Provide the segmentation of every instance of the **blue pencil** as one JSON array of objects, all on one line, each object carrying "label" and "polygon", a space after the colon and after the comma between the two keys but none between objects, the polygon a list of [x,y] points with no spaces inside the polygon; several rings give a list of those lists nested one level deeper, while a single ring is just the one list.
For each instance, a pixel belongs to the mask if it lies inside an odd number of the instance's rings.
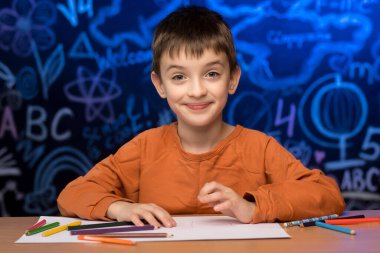
[{"label": "blue pencil", "polygon": [[316,221],[315,224],[317,226],[333,230],[344,233],[352,235],[354,235],[356,234],[355,230],[351,230],[351,229],[338,226]]}]

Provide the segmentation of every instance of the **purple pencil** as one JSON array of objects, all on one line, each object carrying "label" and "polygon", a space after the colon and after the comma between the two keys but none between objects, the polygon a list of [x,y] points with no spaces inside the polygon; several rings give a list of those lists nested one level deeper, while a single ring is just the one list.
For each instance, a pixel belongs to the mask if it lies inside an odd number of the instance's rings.
[{"label": "purple pencil", "polygon": [[69,231],[71,232],[71,235],[87,235],[104,234],[108,233],[125,232],[139,231],[150,230],[154,230],[156,227],[152,225],[146,225],[142,226],[138,226],[118,227],[114,227],[99,229],[85,229]]}]

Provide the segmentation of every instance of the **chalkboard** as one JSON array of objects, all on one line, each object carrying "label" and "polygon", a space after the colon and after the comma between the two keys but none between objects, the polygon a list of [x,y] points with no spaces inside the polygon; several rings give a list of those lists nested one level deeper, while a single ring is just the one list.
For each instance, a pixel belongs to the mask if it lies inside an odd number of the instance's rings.
[{"label": "chalkboard", "polygon": [[224,116],[229,123],[259,130],[273,136],[309,168],[319,168],[336,180],[344,195],[348,209],[380,209],[380,95],[380,0],[257,1],[221,0],[198,1],[152,0],[145,1],[119,0],[96,1],[90,0],[20,0],[4,1],[0,1],[0,212],[1,216],[52,215],[57,214],[56,197],[64,186],[73,179],[85,173],[95,164],[142,131],[176,121],[165,100],[160,99],[150,81],[152,32],[160,20],[175,9],[187,5],[203,5],[221,13],[232,29],[242,76],[237,93],[230,97]]}]

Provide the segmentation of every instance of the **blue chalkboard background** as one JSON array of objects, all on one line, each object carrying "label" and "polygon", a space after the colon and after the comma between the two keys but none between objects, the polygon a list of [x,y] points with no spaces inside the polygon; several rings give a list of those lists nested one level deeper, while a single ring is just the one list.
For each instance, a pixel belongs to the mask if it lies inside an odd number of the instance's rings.
[{"label": "blue chalkboard background", "polygon": [[231,96],[224,116],[228,122],[263,131],[273,136],[310,168],[321,168],[339,184],[347,202],[347,209],[380,209],[380,32],[380,0],[343,0],[295,1],[285,0],[241,1],[229,0],[199,1],[151,0],[147,1],[117,0],[12,0],[1,0],[0,5],[0,216],[30,215],[53,215],[57,213],[56,200],[57,194],[69,181],[85,173],[97,162],[142,131],[174,121],[175,117],[166,104],[156,93],[150,80],[151,55],[150,46],[153,31],[158,22],[170,12],[183,5],[204,5],[222,14],[230,25],[235,39],[239,64],[242,70],[242,77],[237,94]]}]

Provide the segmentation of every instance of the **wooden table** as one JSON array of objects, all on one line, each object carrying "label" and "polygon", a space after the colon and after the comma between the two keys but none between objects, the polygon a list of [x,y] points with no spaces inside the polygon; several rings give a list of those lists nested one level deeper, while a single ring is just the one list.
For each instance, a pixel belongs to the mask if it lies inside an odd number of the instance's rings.
[{"label": "wooden table", "polygon": [[[261,252],[269,253],[274,252],[308,253],[319,252],[341,252],[348,253],[353,252],[357,253],[380,252],[380,222],[365,223],[346,226],[356,230],[357,235],[350,235],[317,227],[309,227],[305,228],[295,227],[285,228],[286,232],[293,238],[289,239],[268,239],[246,240],[225,240],[203,241],[163,242],[140,242],[134,246],[126,246],[113,244],[75,243],[43,244],[15,244],[14,242],[21,236],[25,229],[37,221],[38,217],[2,217],[0,220],[0,253],[9,253],[19,252],[28,253],[60,252],[69,253],[85,253],[100,252],[104,253],[123,252],[175,253],[181,253],[216,252],[220,253]],[[365,214],[368,217],[380,217],[380,210],[368,210],[364,211],[355,211],[347,212],[343,215]]]}]

